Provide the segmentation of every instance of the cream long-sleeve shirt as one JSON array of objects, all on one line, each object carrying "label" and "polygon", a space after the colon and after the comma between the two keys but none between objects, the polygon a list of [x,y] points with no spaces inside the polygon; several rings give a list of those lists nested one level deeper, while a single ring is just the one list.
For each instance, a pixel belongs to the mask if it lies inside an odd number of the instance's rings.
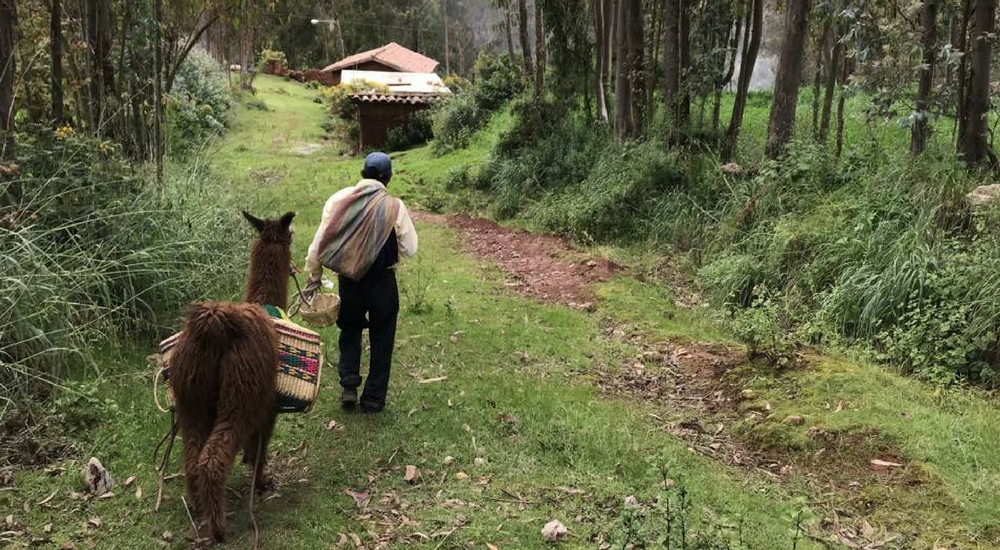
[{"label": "cream long-sleeve shirt", "polygon": [[[321,221],[312,243],[309,248],[306,260],[306,270],[312,280],[318,281],[321,277],[324,268],[319,258],[320,254],[320,242],[329,224],[332,213],[337,204],[341,201],[352,191],[354,187],[349,187],[339,191],[328,199],[324,207]],[[416,254],[418,246],[418,238],[411,218],[405,205],[400,199],[400,209],[395,225],[395,230],[400,257],[409,258]],[[363,179],[358,185],[371,182]]]}]

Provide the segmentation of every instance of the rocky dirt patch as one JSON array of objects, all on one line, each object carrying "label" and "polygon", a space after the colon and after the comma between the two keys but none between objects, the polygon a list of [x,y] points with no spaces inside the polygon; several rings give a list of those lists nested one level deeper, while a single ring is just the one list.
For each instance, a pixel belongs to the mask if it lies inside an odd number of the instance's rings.
[{"label": "rocky dirt patch", "polygon": [[[582,309],[592,309],[592,296],[589,288],[592,284],[608,281],[622,268],[604,257],[589,257],[559,237],[548,235],[540,235],[501,226],[488,220],[459,216],[445,219],[449,225],[458,230],[462,237],[462,246],[468,252],[497,263],[508,276],[507,286],[518,292],[547,303],[558,303]],[[423,216],[426,221],[441,221],[440,217]]]}]

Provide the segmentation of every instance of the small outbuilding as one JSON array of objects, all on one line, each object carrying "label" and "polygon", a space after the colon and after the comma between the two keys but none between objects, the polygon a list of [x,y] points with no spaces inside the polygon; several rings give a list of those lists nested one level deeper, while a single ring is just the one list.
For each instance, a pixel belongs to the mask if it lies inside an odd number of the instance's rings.
[{"label": "small outbuilding", "polygon": [[362,149],[380,147],[385,144],[391,129],[407,124],[413,116],[451,93],[436,73],[421,73],[343,70],[341,75],[343,84],[361,81],[379,85],[379,90],[364,91],[353,94],[350,99],[358,108],[358,123],[360,131],[360,145]]},{"label": "small outbuilding", "polygon": [[319,81],[327,85],[337,85],[344,81],[344,71],[365,71],[411,73],[433,73],[438,66],[440,62],[393,42],[383,46],[349,56],[322,69],[319,76]]}]

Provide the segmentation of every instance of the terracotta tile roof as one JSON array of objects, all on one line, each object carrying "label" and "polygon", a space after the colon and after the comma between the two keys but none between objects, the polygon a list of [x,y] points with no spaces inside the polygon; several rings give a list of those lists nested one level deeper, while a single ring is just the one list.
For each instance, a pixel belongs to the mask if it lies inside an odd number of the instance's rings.
[{"label": "terracotta tile roof", "polygon": [[396,43],[393,42],[382,47],[349,56],[324,68],[323,72],[344,70],[353,68],[361,64],[372,61],[377,62],[402,72],[427,73],[434,71],[439,62],[415,52]]}]

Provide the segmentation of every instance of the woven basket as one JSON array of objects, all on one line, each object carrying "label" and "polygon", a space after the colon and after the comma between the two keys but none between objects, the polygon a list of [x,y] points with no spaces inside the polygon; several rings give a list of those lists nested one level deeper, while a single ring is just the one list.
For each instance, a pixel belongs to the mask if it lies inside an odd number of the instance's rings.
[{"label": "woven basket", "polygon": [[340,300],[339,296],[332,294],[317,293],[313,297],[310,302],[302,301],[298,313],[308,324],[320,328],[324,328],[333,325],[337,321],[340,308]]},{"label": "woven basket", "polygon": [[[323,346],[319,335],[292,322],[286,318],[275,318],[274,321],[279,341],[279,363],[276,375],[277,395],[277,407],[279,412],[307,412],[311,410],[317,398],[320,386],[323,360]],[[169,411],[174,409],[175,400],[169,386],[170,368],[170,358],[182,333],[178,333],[160,343],[161,372],[157,375],[167,382],[166,399]]]}]

